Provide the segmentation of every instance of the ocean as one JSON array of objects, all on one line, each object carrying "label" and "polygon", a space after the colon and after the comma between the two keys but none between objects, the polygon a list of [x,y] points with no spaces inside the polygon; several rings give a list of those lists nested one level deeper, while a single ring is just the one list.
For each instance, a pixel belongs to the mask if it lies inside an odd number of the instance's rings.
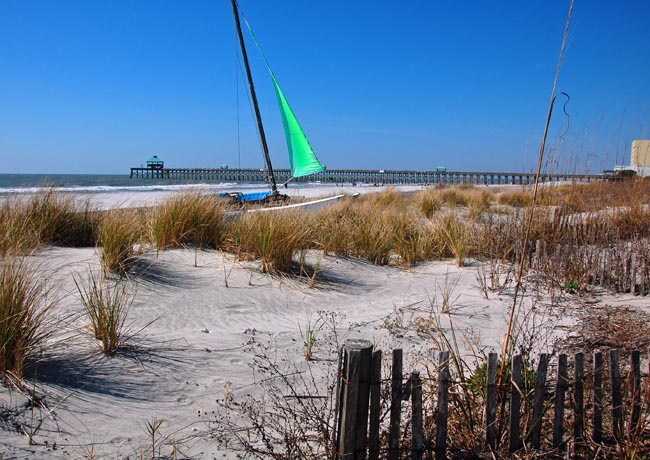
[{"label": "ocean", "polygon": [[205,182],[177,181],[166,179],[132,179],[127,175],[77,174],[0,174],[0,196],[13,194],[38,193],[54,186],[59,192],[69,193],[90,194],[100,193],[105,194],[131,192],[135,193],[142,192],[151,192],[162,191],[169,192],[196,189],[207,190],[228,190],[234,188],[257,188],[264,187],[264,184],[215,183]]}]

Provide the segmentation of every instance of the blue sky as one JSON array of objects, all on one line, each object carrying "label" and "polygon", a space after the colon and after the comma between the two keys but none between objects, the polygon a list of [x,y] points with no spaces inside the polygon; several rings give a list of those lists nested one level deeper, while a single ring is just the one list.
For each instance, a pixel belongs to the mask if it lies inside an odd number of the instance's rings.
[{"label": "blue sky", "polygon": [[[454,171],[531,171],[535,166],[570,1],[374,1],[239,0],[241,9],[248,19],[286,95],[322,163],[331,169],[433,169],[441,164]],[[264,166],[243,75],[237,64],[237,43],[230,0],[156,1],[137,0],[45,1],[1,0],[0,5],[0,173],[127,173],[155,153],[171,167]],[[599,171],[629,161],[631,140],[650,137],[650,34],[647,27],[650,11],[649,1],[576,0],[569,39],[557,90],[569,93],[569,126],[557,104],[549,136],[548,168],[558,171]],[[273,85],[251,40],[247,42],[274,166],[289,167]]]}]

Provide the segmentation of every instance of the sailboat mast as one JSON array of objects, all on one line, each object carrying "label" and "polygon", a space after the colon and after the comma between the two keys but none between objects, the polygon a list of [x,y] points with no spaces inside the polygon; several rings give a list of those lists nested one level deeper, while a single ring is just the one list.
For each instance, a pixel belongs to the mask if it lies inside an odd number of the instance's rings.
[{"label": "sailboat mast", "polygon": [[236,0],[232,0],[233,9],[240,45],[245,66],[251,94],[256,116],[259,131],[269,177],[271,188],[274,195],[278,193],[277,186],[270,158],[269,151],[263,126],[257,98],[254,85],[244,41],[239,16],[237,2]]}]

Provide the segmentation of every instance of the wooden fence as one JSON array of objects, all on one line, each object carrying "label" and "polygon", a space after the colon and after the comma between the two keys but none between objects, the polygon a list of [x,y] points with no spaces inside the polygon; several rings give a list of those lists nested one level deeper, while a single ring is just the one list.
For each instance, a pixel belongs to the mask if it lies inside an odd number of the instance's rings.
[{"label": "wooden fence", "polygon": [[[375,350],[367,340],[351,340],[344,345],[339,362],[339,382],[337,396],[337,425],[334,451],[336,459],[396,460],[402,458],[420,459],[425,458],[445,459],[456,449],[514,452],[524,449],[567,454],[570,450],[573,458],[580,458],[590,448],[611,446],[623,448],[649,434],[644,431],[649,414],[642,405],[641,357],[639,351],[632,351],[629,366],[622,369],[619,350],[611,349],[606,367],[603,352],[594,351],[591,371],[585,372],[585,354],[574,354],[570,374],[567,354],[559,354],[553,375],[549,371],[550,355],[539,354],[536,371],[532,371],[521,355],[515,355],[510,363],[507,381],[498,382],[500,365],[496,353],[489,353],[484,381],[479,384],[482,395],[476,417],[484,424],[479,446],[449,445],[450,411],[462,396],[459,379],[451,376],[449,351],[440,351],[436,382],[427,381],[427,389],[434,388],[432,413],[428,413],[423,402],[423,380],[419,372],[412,372],[405,380],[401,349],[392,352],[391,377],[385,380],[381,378],[381,350]],[[381,411],[382,384],[390,385],[390,403],[387,410]],[[410,420],[402,419],[402,401],[411,401]]]}]

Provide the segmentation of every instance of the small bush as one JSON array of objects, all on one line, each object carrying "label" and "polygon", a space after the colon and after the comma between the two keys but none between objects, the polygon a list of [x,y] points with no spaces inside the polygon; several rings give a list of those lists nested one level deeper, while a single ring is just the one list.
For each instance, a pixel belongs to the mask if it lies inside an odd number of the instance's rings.
[{"label": "small bush", "polygon": [[11,374],[18,378],[22,377],[26,360],[33,356],[35,351],[52,332],[48,325],[48,315],[54,304],[45,280],[34,272],[24,261],[13,259],[5,259],[0,264],[0,374],[4,375]]}]

